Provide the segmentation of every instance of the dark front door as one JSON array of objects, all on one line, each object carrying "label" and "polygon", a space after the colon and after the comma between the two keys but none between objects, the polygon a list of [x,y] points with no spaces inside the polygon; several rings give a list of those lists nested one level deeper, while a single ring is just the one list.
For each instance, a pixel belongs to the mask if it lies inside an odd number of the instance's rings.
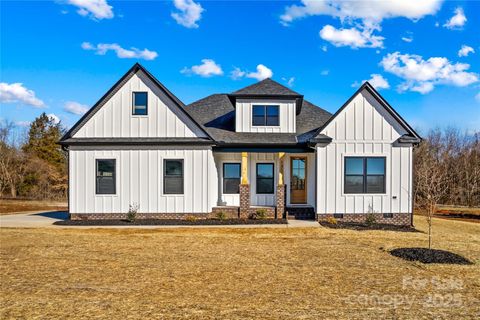
[{"label": "dark front door", "polygon": [[307,201],[307,177],[306,173],[307,167],[307,159],[304,157],[291,157],[291,166],[290,189],[290,202],[293,204],[305,204]]}]

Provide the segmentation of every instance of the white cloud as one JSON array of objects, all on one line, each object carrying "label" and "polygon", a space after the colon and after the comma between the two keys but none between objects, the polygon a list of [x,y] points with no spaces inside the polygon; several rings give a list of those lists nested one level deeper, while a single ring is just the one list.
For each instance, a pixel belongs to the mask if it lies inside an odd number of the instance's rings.
[{"label": "white cloud", "polygon": [[237,80],[240,79],[246,75],[246,72],[241,70],[240,68],[236,67],[233,68],[235,69],[230,72],[230,76],[233,80]]},{"label": "white cloud", "polygon": [[475,100],[480,103],[480,92],[475,95]]},{"label": "white cloud", "polygon": [[154,60],[158,56],[157,52],[146,49],[140,50],[134,47],[127,49],[122,48],[121,46],[115,43],[107,44],[109,43],[100,43],[95,46],[88,42],[83,42],[81,45],[82,49],[95,51],[96,54],[101,55],[105,55],[109,51],[114,51],[118,58],[134,58],[148,60]]},{"label": "white cloud", "polygon": [[[250,72],[244,71],[239,68],[235,67],[233,71],[230,73],[231,77],[233,80],[237,80],[243,77],[251,78],[256,79],[259,81],[263,80],[267,78],[271,78],[273,75],[273,73],[271,69],[262,64],[258,64],[256,68],[256,72]],[[292,86],[295,79],[294,77],[293,77],[289,79],[283,78],[282,79],[288,82],[292,81],[291,82]]]},{"label": "white cloud", "polygon": [[409,43],[413,41],[413,37],[402,37],[401,39],[404,41]]},{"label": "white cloud", "polygon": [[382,75],[378,74],[370,74],[371,78],[368,80],[367,80],[374,88],[379,89],[386,89],[390,88],[390,86],[388,82]]},{"label": "white cloud", "polygon": [[35,92],[24,87],[22,83],[12,83],[10,84],[2,82],[0,85],[0,102],[5,103],[20,103],[28,105],[39,108],[45,107],[45,103],[41,100],[35,96]]},{"label": "white cloud", "polygon": [[323,15],[327,15],[338,18],[344,21],[359,19],[363,20],[367,24],[374,22],[378,23],[387,18],[404,17],[413,20],[417,20],[422,18],[427,15],[435,14],[440,8],[442,0],[425,0],[421,1],[415,0],[396,0],[374,1],[352,1],[330,0],[302,0],[302,5],[294,5],[286,7],[284,14],[280,18],[281,23],[287,25],[297,19],[310,16]]},{"label": "white cloud", "polygon": [[329,70],[322,70],[320,74],[323,76],[325,76],[329,75]]},{"label": "white cloud", "polygon": [[273,75],[273,73],[271,69],[262,64],[260,64],[256,66],[257,71],[255,72],[251,72],[247,74],[246,73],[246,77],[256,79],[259,81],[263,80],[267,78],[271,78]]},{"label": "white cloud", "polygon": [[108,4],[106,0],[67,0],[67,4],[68,3],[77,7],[78,8],[77,13],[83,16],[87,16],[93,19],[101,20],[102,19],[110,19],[114,17],[114,14],[112,10],[113,7]]},{"label": "white cloud", "polygon": [[286,84],[290,87],[293,87],[295,79],[295,77],[292,77],[288,78],[282,77],[282,80],[286,82],[288,83]]},{"label": "white cloud", "polygon": [[197,28],[199,27],[197,23],[201,18],[201,15],[204,10],[200,4],[196,3],[192,0],[174,0],[174,6],[181,12],[173,12],[171,15],[176,22],[181,25],[188,28]]},{"label": "white cloud", "polygon": [[461,29],[464,25],[466,23],[467,19],[462,8],[460,7],[459,7],[454,10],[455,15],[448,20],[443,26],[449,29]]},{"label": "white cloud", "polygon": [[321,47],[321,50],[325,52],[329,51],[328,50],[328,47],[325,45]]},{"label": "white cloud", "polygon": [[395,52],[386,55],[380,63],[384,70],[393,74],[405,80],[398,88],[401,91],[411,90],[424,94],[432,91],[437,84],[446,84],[458,86],[466,86],[479,81],[479,75],[475,73],[466,71],[470,68],[470,64],[460,63],[451,63],[447,58],[441,57],[431,57],[425,61],[420,55],[402,54]]},{"label": "white cloud", "polygon": [[336,28],[330,25],[324,26],[320,33],[321,38],[331,42],[336,46],[348,46],[353,48],[378,47],[383,47],[383,37],[377,35],[373,35],[373,31],[381,31],[381,23],[384,19],[402,17],[416,21],[427,15],[434,15],[440,8],[443,0],[394,0],[372,1],[353,1],[331,0],[301,0],[302,4],[287,6],[284,13],[280,18],[280,22],[284,25],[288,25],[295,20],[309,16],[326,15],[340,19],[341,23],[353,26],[352,28]]},{"label": "white cloud", "polygon": [[469,55],[471,53],[475,53],[475,50],[471,47],[466,45],[462,45],[461,49],[458,52],[458,56],[461,57],[465,57]]},{"label": "white cloud", "polygon": [[85,114],[88,110],[89,109],[88,106],[84,105],[74,101],[67,101],[64,106],[63,109],[64,111],[77,115],[81,115]]},{"label": "white cloud", "polygon": [[[378,90],[382,89],[386,89],[390,88],[390,86],[388,82],[382,75],[378,74],[371,74],[370,76],[371,78],[367,80],[362,80],[361,83],[362,84],[368,81],[372,86]],[[358,87],[361,85],[356,81],[350,86],[354,87]]]},{"label": "white cloud", "polygon": [[53,120],[54,123],[57,124],[60,122],[60,118],[54,114],[52,113],[46,115],[48,116],[48,117]]},{"label": "white cloud", "polygon": [[185,68],[181,70],[181,73],[188,74],[193,74],[191,73],[198,75],[202,77],[210,77],[216,75],[221,75],[224,73],[223,72],[220,65],[216,64],[215,60],[209,59],[203,59],[201,60],[202,64],[199,65],[195,65],[190,68],[185,67]]},{"label": "white cloud", "polygon": [[326,25],[320,30],[319,34],[322,39],[330,42],[335,46],[339,47],[344,46],[348,46],[352,48],[358,48],[369,47],[374,48],[379,47],[383,47],[383,42],[384,38],[380,36],[376,36],[372,34],[374,30],[370,28],[365,28],[361,31],[353,27],[349,29],[337,29],[330,25]]}]

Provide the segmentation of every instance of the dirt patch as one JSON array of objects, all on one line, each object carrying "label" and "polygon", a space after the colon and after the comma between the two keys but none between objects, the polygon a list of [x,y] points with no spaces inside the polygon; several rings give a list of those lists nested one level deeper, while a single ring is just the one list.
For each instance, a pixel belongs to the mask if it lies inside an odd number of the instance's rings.
[{"label": "dirt patch", "polygon": [[183,226],[208,225],[259,225],[282,224],[287,224],[287,219],[264,219],[260,220],[246,219],[227,219],[223,220],[217,219],[181,220],[177,219],[139,219],[134,221],[120,220],[68,220],[58,221],[54,223],[55,225],[72,226],[148,226],[155,225],[176,226],[174,225]]},{"label": "dirt patch", "polygon": [[389,251],[394,256],[409,261],[418,261],[427,264],[435,263],[440,264],[450,264],[469,265],[473,263],[465,258],[457,254],[448,251],[435,249],[421,248],[400,248]]},{"label": "dirt patch", "polygon": [[385,224],[373,224],[369,225],[361,223],[354,223],[338,222],[334,224],[327,222],[321,221],[320,224],[325,227],[333,229],[346,229],[359,231],[378,230],[390,231],[411,232],[419,232],[418,230],[412,227],[408,226],[400,226]]}]

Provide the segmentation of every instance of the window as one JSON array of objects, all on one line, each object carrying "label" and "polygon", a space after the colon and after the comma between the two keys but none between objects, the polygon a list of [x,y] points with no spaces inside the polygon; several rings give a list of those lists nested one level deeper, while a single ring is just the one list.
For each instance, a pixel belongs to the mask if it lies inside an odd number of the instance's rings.
[{"label": "window", "polygon": [[96,194],[116,194],[116,175],[115,177],[116,159],[96,159]]},{"label": "window", "polygon": [[164,159],[164,194],[184,194],[184,188],[183,165],[183,159]]},{"label": "window", "polygon": [[257,163],[256,170],[256,194],[274,194],[274,163]]},{"label": "window", "polygon": [[252,116],[252,124],[255,126],[279,126],[279,105],[253,105]]},{"label": "window", "polygon": [[345,180],[344,193],[385,193],[385,157],[345,157]]},{"label": "window", "polygon": [[148,112],[147,105],[148,97],[147,92],[133,92],[133,115],[147,115],[147,110]]},{"label": "window", "polygon": [[239,187],[240,183],[241,171],[240,167],[241,167],[240,163],[223,163],[223,194],[239,194]]}]

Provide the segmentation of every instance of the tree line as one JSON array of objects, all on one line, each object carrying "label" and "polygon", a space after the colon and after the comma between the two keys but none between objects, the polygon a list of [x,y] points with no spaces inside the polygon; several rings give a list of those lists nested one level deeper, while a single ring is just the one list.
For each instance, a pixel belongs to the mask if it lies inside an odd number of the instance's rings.
[{"label": "tree line", "polygon": [[[67,155],[57,143],[66,130],[61,123],[43,113],[33,121],[25,134],[19,137],[14,124],[7,121],[0,122],[0,197],[21,197],[37,199],[66,199],[68,190]],[[462,133],[458,128],[432,129],[424,136],[422,141],[414,150],[414,199],[417,206],[429,207],[432,203],[468,206],[480,206],[480,131],[469,133]]]},{"label": "tree line", "polygon": [[61,200],[66,199],[68,187],[67,162],[67,155],[57,143],[66,130],[61,123],[43,113],[30,124],[27,132],[21,133],[13,122],[5,121],[0,122],[0,196],[4,197]]}]

